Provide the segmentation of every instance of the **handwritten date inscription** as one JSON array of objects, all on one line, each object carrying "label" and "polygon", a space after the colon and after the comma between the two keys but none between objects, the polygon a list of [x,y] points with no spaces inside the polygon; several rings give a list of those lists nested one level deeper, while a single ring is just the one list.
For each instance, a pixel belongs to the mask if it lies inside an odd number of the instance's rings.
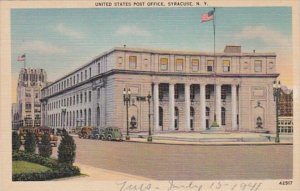
[{"label": "handwritten date inscription", "polygon": [[258,191],[262,184],[261,182],[257,182],[237,183],[228,183],[219,181],[210,183],[208,184],[202,184],[198,182],[188,181],[190,182],[180,182],[168,181],[167,184],[163,183],[164,184],[154,183],[132,183],[125,181],[121,182],[118,182],[117,185],[120,186],[120,191],[157,191],[161,190],[170,191],[188,191],[221,190],[225,190],[223,189],[234,191]]}]

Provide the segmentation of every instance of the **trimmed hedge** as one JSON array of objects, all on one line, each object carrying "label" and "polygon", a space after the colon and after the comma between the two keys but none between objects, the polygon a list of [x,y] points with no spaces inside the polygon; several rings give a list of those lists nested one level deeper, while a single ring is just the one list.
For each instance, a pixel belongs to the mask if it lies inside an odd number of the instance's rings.
[{"label": "trimmed hedge", "polygon": [[13,160],[21,160],[36,163],[50,168],[52,169],[45,172],[33,173],[29,173],[13,174],[12,178],[14,182],[15,181],[38,181],[49,180],[57,178],[68,177],[78,175],[80,175],[80,170],[78,167],[70,165],[58,163],[56,159],[45,158],[33,153],[28,153],[20,151],[18,152],[13,152],[13,157],[12,155]]},{"label": "trimmed hedge", "polygon": [[20,137],[16,131],[15,130],[12,134],[12,150],[15,151],[19,151],[21,144]]}]

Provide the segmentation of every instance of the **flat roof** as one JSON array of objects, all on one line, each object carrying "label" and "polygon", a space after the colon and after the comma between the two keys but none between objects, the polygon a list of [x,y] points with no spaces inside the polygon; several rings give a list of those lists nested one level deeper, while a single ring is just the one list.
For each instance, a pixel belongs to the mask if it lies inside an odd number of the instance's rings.
[{"label": "flat roof", "polygon": [[195,51],[176,50],[156,49],[146,48],[126,47],[115,47],[111,49],[100,54],[96,56],[86,63],[78,68],[74,70],[59,78],[50,84],[44,87],[43,89],[48,87],[63,79],[68,77],[91,64],[95,61],[102,57],[110,54],[117,51],[128,52],[144,53],[157,54],[172,55],[170,54],[178,55],[199,56],[211,56],[211,57],[215,56],[220,57],[225,56],[246,57],[276,57],[276,53],[274,52],[260,52],[262,53],[252,52],[232,53],[216,52],[215,54],[211,52]]}]

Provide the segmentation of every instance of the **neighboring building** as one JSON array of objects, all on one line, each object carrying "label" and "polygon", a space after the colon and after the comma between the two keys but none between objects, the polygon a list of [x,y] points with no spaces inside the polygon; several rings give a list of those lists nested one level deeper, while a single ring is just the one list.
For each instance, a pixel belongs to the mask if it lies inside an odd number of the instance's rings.
[{"label": "neighboring building", "polygon": [[[136,100],[136,96],[146,96],[149,92],[152,96],[151,109],[152,116],[151,123],[155,132],[168,131],[204,131],[209,130],[216,113],[216,119],[222,130],[233,131],[269,131],[274,133],[276,129],[275,104],[272,91],[273,82],[279,75],[276,71],[276,53],[241,53],[241,46],[227,46],[223,53],[192,52],[155,50],[134,48],[115,48],[98,56],[81,67],[71,72],[42,89],[42,123],[50,127],[71,129],[78,126],[92,125],[101,128],[109,126],[117,126],[126,131],[126,110],[123,100],[123,88],[131,88],[131,104],[129,108],[129,123],[133,129],[129,131],[148,131],[148,103]],[[136,125],[131,125],[134,120],[136,121]]]},{"label": "neighboring building", "polygon": [[12,103],[11,111],[12,127],[13,130],[16,130],[17,128],[18,123],[17,122],[19,118],[18,113],[17,107],[18,108],[16,103]]},{"label": "neighboring building", "polygon": [[22,68],[19,74],[18,84],[17,89],[17,100],[16,107],[13,119],[13,129],[17,129],[22,126],[40,126],[41,122],[41,109],[40,105],[41,93],[41,89],[46,86],[47,79],[47,75],[45,70],[41,69],[26,68]]},{"label": "neighboring building", "polygon": [[279,132],[282,133],[286,134],[287,133],[293,133],[293,91],[289,89],[285,86],[282,86],[281,91],[281,93],[279,101]]}]

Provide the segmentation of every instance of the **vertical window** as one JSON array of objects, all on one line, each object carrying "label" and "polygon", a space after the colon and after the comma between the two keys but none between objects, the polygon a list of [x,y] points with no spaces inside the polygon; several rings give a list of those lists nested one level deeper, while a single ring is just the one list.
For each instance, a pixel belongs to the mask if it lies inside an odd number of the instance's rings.
[{"label": "vertical window", "polygon": [[80,97],[80,103],[82,103],[83,96],[81,92]]},{"label": "vertical window", "polygon": [[230,92],[230,88],[227,86],[222,86],[221,89],[221,99],[224,99],[222,100],[226,99],[226,96],[227,92]]},{"label": "vertical window", "polygon": [[84,101],[87,102],[87,92],[84,92]]},{"label": "vertical window", "polygon": [[98,62],[98,74],[100,74],[100,62]]},{"label": "vertical window", "polygon": [[88,114],[88,124],[90,127],[91,123],[91,109],[89,107]]},{"label": "vertical window", "polygon": [[77,104],[79,104],[79,95],[77,93]]},{"label": "vertical window", "polygon": [[210,114],[210,108],[208,107],[206,107],[206,116],[208,117]]},{"label": "vertical window", "polygon": [[226,72],[230,72],[230,61],[228,60],[223,60],[223,71]]},{"label": "vertical window", "polygon": [[82,83],[83,80],[83,72],[81,72],[81,76],[80,77]]},{"label": "vertical window", "polygon": [[213,70],[214,60],[207,60],[207,70],[208,72],[212,72]]},{"label": "vertical window", "polygon": [[77,83],[79,83],[79,74],[77,74]]},{"label": "vertical window", "polygon": [[262,61],[260,60],[255,60],[254,67],[254,71],[257,72],[262,72]]},{"label": "vertical window", "polygon": [[183,69],[183,61],[184,63],[183,59],[176,59],[176,71],[182,71]]},{"label": "vertical window", "polygon": [[100,97],[100,88],[97,88],[97,99],[101,98]]},{"label": "vertical window", "polygon": [[225,118],[226,120],[226,110],[223,106],[221,109],[221,125],[225,125],[225,120],[226,122]]},{"label": "vertical window", "polygon": [[73,77],[73,84],[75,84],[75,74]]},{"label": "vertical window", "polygon": [[135,56],[129,56],[129,68],[132,69],[136,69],[137,65],[137,57]]},{"label": "vertical window", "polygon": [[73,105],[75,105],[75,94],[73,97]]},{"label": "vertical window", "polygon": [[87,78],[87,70],[85,70],[85,81]]},{"label": "vertical window", "polygon": [[207,86],[204,88],[206,88],[205,92],[206,96],[205,94],[206,98],[206,99],[210,99],[210,93],[211,95],[210,89],[211,91],[211,86]]},{"label": "vertical window", "polygon": [[192,71],[194,72],[199,71],[199,59],[192,59]]},{"label": "vertical window", "polygon": [[91,102],[91,91],[89,91],[89,102]]},{"label": "vertical window", "polygon": [[89,68],[89,76],[91,79],[91,68]]},{"label": "vertical window", "polygon": [[160,58],[160,70],[164,71],[168,70],[168,58]]},{"label": "vertical window", "polygon": [[72,104],[72,97],[70,97],[70,107]]}]

